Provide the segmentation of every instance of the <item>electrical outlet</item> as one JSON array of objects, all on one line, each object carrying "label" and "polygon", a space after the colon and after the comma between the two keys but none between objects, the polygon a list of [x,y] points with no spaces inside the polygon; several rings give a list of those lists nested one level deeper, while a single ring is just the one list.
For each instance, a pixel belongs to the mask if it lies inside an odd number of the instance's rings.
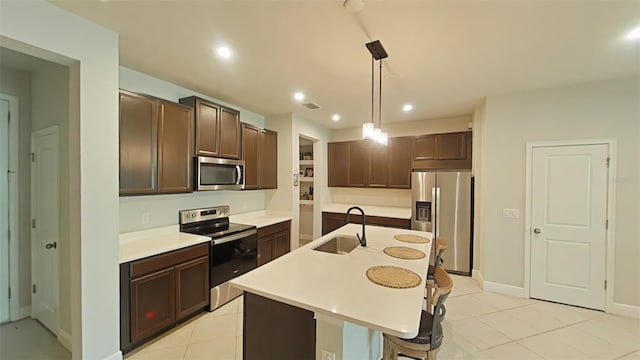
[{"label": "electrical outlet", "polygon": [[515,209],[503,208],[503,217],[508,218],[512,218],[516,219],[519,218],[519,209]]},{"label": "electrical outlet", "polygon": [[321,360],[335,360],[335,353],[330,352],[325,350],[322,350],[321,353]]},{"label": "electrical outlet", "polygon": [[142,213],[141,216],[141,220],[142,224],[148,224],[150,219],[150,214],[148,213]]}]

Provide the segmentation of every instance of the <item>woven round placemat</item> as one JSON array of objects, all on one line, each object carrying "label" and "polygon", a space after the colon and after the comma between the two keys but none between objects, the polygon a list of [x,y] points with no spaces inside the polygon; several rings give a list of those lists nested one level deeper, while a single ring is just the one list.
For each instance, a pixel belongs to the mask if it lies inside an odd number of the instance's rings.
[{"label": "woven round placemat", "polygon": [[415,235],[407,234],[401,234],[393,236],[395,239],[401,241],[409,243],[428,243],[431,241],[430,240],[424,237]]},{"label": "woven round placemat", "polygon": [[390,256],[402,259],[410,259],[412,260],[425,258],[426,254],[419,250],[411,248],[405,247],[387,247],[383,249],[384,253]]},{"label": "woven round placemat", "polygon": [[392,266],[375,266],[367,270],[366,274],[369,280],[376,284],[392,288],[412,288],[420,285],[421,279],[419,275],[412,271],[403,268]]}]

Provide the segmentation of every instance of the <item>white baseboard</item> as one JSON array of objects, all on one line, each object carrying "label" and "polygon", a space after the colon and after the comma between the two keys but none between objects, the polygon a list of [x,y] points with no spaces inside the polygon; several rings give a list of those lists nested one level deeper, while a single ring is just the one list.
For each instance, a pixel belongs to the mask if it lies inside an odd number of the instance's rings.
[{"label": "white baseboard", "polygon": [[624,304],[614,302],[611,305],[609,311],[612,314],[640,319],[640,307]]},{"label": "white baseboard", "polygon": [[123,358],[122,352],[119,349],[117,352],[103,359],[106,360],[122,360]]},{"label": "white baseboard", "polygon": [[19,319],[21,319],[32,316],[31,315],[31,309],[30,305],[26,305],[28,306],[23,306],[19,308],[18,320]]},{"label": "white baseboard", "polygon": [[60,343],[68,350],[71,352],[72,350],[72,342],[71,335],[67,332],[63,330],[60,328],[58,328],[57,333],[57,338]]},{"label": "white baseboard", "polygon": [[521,298],[525,298],[525,293],[524,288],[515,286],[497,283],[485,281],[483,281],[483,290],[486,291],[502,294]]},{"label": "white baseboard", "polygon": [[483,287],[483,277],[481,271],[476,269],[472,269],[472,278],[478,282],[481,287]]},{"label": "white baseboard", "polygon": [[312,241],[313,239],[313,235],[311,234],[306,234],[300,233],[299,236],[299,240],[306,241]]}]

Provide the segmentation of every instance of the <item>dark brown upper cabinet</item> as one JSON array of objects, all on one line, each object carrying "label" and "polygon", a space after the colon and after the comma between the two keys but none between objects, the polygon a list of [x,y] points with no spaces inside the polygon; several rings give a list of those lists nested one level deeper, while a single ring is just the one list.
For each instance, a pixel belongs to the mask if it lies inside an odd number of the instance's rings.
[{"label": "dark brown upper cabinet", "polygon": [[349,158],[348,160],[349,142],[337,142],[333,143],[328,143],[328,187],[344,187],[348,186]]},{"label": "dark brown upper cabinet", "polygon": [[328,157],[329,187],[359,187],[382,188],[410,188],[411,158],[411,137],[389,138],[389,144],[385,146],[366,140],[328,143]]},{"label": "dark brown upper cabinet", "polygon": [[369,187],[374,187],[385,188],[389,186],[389,160],[387,147],[370,141],[368,144],[368,160],[367,158],[368,168],[366,186]]},{"label": "dark brown upper cabinet", "polygon": [[389,170],[388,183],[388,188],[396,188],[407,189],[411,188],[411,159],[412,137],[396,137],[390,138],[387,146]]},{"label": "dark brown upper cabinet", "polygon": [[273,189],[277,188],[277,133],[273,131],[258,128],[248,124],[242,123],[242,157],[245,162],[245,189]]},{"label": "dark brown upper cabinet", "polygon": [[355,187],[364,187],[367,182],[367,169],[368,161],[367,150],[367,145],[365,141],[352,141],[348,143],[348,160],[349,164],[348,179],[348,186]]},{"label": "dark brown upper cabinet", "polygon": [[364,187],[367,180],[368,161],[367,144],[362,141],[349,141],[345,142],[328,143],[328,187]]},{"label": "dark brown upper cabinet", "polygon": [[260,157],[259,158],[259,183],[261,189],[277,189],[277,132],[269,130],[263,129],[261,133],[259,144]]},{"label": "dark brown upper cabinet", "polygon": [[471,146],[472,132],[457,132],[453,133],[447,133],[418,136],[413,139],[413,154],[412,169],[471,169],[472,154],[471,153]]},{"label": "dark brown upper cabinet", "polygon": [[136,195],[166,193],[192,192],[191,169],[192,164],[191,155],[193,133],[192,118],[192,109],[182,105],[143,95],[121,90],[119,96],[119,128],[120,138],[119,146],[120,170],[119,174],[120,184],[120,195]]},{"label": "dark brown upper cabinet", "polygon": [[193,96],[179,99],[180,103],[190,106],[194,109],[195,129],[195,143],[194,152],[196,156],[208,156],[235,159],[240,159],[241,153],[241,132],[239,111],[235,110],[214,103],[207,100]]}]

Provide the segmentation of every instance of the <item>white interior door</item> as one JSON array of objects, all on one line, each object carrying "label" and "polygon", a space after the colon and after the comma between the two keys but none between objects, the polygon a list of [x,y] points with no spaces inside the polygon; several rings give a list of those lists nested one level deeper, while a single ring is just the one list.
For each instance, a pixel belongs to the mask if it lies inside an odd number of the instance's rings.
[{"label": "white interior door", "polygon": [[531,272],[530,295],[535,298],[603,310],[605,303],[605,276],[607,203],[608,145],[604,144],[590,145],[536,147],[532,148],[531,197]]},{"label": "white interior door", "polygon": [[9,229],[9,190],[8,186],[9,154],[9,138],[8,134],[9,130],[9,104],[7,100],[0,100],[0,323],[8,321],[10,316],[9,299],[9,237],[8,233]]},{"label": "white interior door", "polygon": [[32,317],[37,319],[57,335],[58,281],[58,253],[59,249],[58,214],[58,169],[59,165],[58,150],[58,138],[57,127],[52,127],[32,134],[32,190],[31,194],[32,202],[32,281],[36,290],[32,293]]}]

